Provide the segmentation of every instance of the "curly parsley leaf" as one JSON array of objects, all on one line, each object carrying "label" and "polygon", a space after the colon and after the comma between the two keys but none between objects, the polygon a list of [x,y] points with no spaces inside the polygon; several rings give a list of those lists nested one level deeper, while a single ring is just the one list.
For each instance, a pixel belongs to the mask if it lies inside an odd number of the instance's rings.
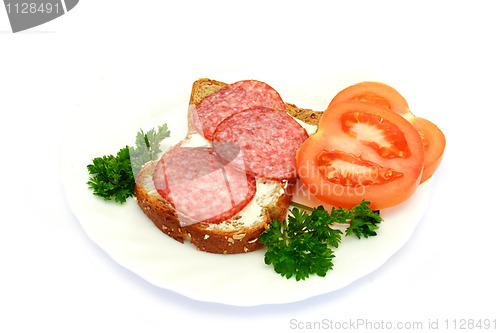
[{"label": "curly parsley leaf", "polygon": [[134,171],[138,171],[148,161],[157,159],[160,149],[160,145],[161,141],[170,135],[166,124],[158,127],[158,131],[152,129],[145,133],[141,129],[136,136],[136,147],[131,147],[127,146],[119,150],[116,155],[107,155],[93,159],[91,164],[87,165],[87,167],[90,177],[87,183],[92,190],[94,195],[101,197],[105,200],[113,200],[118,203],[124,203],[128,197],[134,197],[135,179]]},{"label": "curly parsley leaf", "polygon": [[264,258],[265,263],[273,266],[275,271],[288,279],[294,276],[297,281],[304,280],[313,274],[324,277],[333,267],[333,261],[334,256],[333,248],[337,248],[340,244],[343,233],[340,229],[332,228],[334,224],[349,224],[345,236],[353,235],[368,237],[375,236],[378,225],[382,220],[377,212],[372,212],[369,208],[369,202],[364,201],[350,210],[346,210],[342,208],[334,209],[329,214],[322,205],[313,209],[309,207],[310,214],[303,209],[293,208],[287,220],[282,223],[276,220],[269,224],[269,228],[261,234],[260,240],[267,248]]},{"label": "curly parsley leaf", "polygon": [[[307,229],[295,229],[294,226],[304,222],[308,213],[302,214],[297,210],[291,214],[299,213],[295,217],[295,221],[288,224],[284,221],[284,229],[279,221],[275,220],[268,226],[271,227],[261,235],[261,241],[268,246],[268,250],[265,255],[264,260],[266,264],[274,266],[275,271],[288,279],[295,275],[297,280],[305,280],[311,274],[315,273],[321,276],[325,276],[327,272],[333,265],[332,260],[334,256],[333,252],[326,243],[316,237]],[[291,216],[290,220],[294,220]]]},{"label": "curly parsley leaf", "polygon": [[86,166],[91,176],[89,181],[87,183],[93,190],[94,195],[101,197],[105,200],[114,200],[119,203],[124,203],[128,197],[133,195],[134,191],[135,183],[130,161],[129,148],[128,146],[121,149],[115,156],[111,155],[94,158],[91,165]]},{"label": "curly parsley leaf", "polygon": [[362,236],[366,238],[377,235],[376,231],[382,219],[380,215],[379,211],[371,211],[368,205],[370,203],[366,201],[362,201],[361,203],[354,207],[350,211],[351,215],[349,218],[349,222],[350,226],[346,229],[346,236],[355,235],[359,240]]}]

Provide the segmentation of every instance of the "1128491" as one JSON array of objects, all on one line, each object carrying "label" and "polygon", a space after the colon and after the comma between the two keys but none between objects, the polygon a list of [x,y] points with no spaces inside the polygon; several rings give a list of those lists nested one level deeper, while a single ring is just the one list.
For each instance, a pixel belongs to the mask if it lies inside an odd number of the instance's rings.
[{"label": "1128491", "polygon": [[55,13],[62,13],[63,11],[59,3],[54,3],[46,2],[48,3],[41,2],[43,3],[27,2],[23,2],[21,3],[6,3],[6,7],[8,14],[14,13],[15,14],[29,14],[44,13],[48,14]]},{"label": "1128491", "polygon": [[496,319],[446,319],[444,321],[445,329],[456,330],[469,330],[467,331],[474,330],[497,330],[497,323]]}]

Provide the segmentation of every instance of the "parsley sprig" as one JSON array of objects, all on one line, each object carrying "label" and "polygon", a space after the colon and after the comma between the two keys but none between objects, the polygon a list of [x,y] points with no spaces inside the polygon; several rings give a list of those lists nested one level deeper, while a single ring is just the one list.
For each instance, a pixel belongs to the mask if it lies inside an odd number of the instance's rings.
[{"label": "parsley sprig", "polygon": [[135,181],[130,160],[129,147],[127,146],[119,151],[116,155],[107,155],[93,159],[93,164],[88,165],[87,168],[91,176],[88,182],[89,188],[93,189],[93,194],[103,198],[105,200],[114,200],[120,203],[124,203],[128,197],[133,196],[135,185]]},{"label": "parsley sprig", "polygon": [[101,197],[105,200],[114,200],[118,203],[124,203],[128,197],[134,197],[135,179],[135,175],[146,162],[157,159],[160,152],[160,142],[171,135],[166,123],[156,129],[152,129],[144,133],[142,129],[137,133],[135,143],[137,147],[131,147],[127,146],[119,150],[116,155],[105,155],[101,157],[93,158],[92,164],[86,165],[91,179],[87,182],[94,195]]},{"label": "parsley sprig", "polygon": [[276,220],[271,222],[268,229],[261,234],[260,240],[267,248],[264,259],[266,264],[273,265],[276,272],[288,279],[295,275],[297,281],[307,279],[312,273],[324,277],[333,267],[334,249],[340,245],[343,233],[340,229],[332,227],[336,225],[346,225],[345,236],[355,235],[358,239],[362,237],[368,238],[376,235],[377,226],[382,220],[379,213],[370,210],[369,202],[363,201],[350,210],[340,208],[334,209],[329,213],[321,206],[314,208],[293,204],[301,208],[293,207],[287,220],[282,223]]},{"label": "parsley sprig", "polygon": [[162,141],[166,138],[170,136],[170,132],[168,129],[167,124],[163,124],[156,129],[151,129],[145,133],[142,129],[137,133],[136,138],[136,147],[130,148],[130,152],[132,167],[135,173],[137,173],[145,163],[149,161],[156,160],[160,151],[160,145]]}]

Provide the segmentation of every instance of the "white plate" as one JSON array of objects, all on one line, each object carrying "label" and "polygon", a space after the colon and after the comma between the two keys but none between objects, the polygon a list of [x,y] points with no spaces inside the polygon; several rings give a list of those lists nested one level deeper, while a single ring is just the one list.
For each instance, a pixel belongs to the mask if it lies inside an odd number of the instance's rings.
[{"label": "white plate", "polygon": [[323,91],[338,91],[340,87],[351,83],[337,82],[335,87],[326,88],[318,82],[318,90],[310,84],[301,89],[299,81],[294,86],[271,71],[265,73],[228,71],[219,73],[215,70],[199,72],[169,68],[131,68],[126,66],[118,67],[99,82],[71,117],[61,148],[61,176],[69,205],[90,238],[101,247],[117,262],[153,284],[197,300],[244,306],[293,302],[340,289],[378,268],[407,242],[424,213],[432,184],[432,179],[423,184],[409,200],[399,206],[382,211],[383,222],[376,237],[358,240],[355,236],[344,240],[335,253],[334,269],[323,278],[314,276],[304,281],[287,280],[274,272],[272,267],[264,264],[264,250],[235,255],[218,255],[197,251],[193,246],[179,243],[165,235],[154,226],[141,211],[134,199],[130,199],[123,205],[105,201],[93,195],[86,184],[88,180],[87,164],[95,157],[115,153],[126,145],[133,145],[138,128],[146,130],[167,122],[172,136],[164,142],[165,147],[184,138],[187,126],[186,115],[192,82],[201,77],[209,77],[223,81],[232,82],[242,79],[259,79],[268,83],[279,91],[284,100],[305,107],[323,110],[333,95],[322,96],[317,93]]}]

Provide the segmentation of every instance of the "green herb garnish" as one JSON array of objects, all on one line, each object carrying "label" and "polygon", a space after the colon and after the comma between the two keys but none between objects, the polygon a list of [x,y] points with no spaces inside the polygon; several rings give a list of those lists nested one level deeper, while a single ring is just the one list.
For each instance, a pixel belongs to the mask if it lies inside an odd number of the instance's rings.
[{"label": "green herb garnish", "polygon": [[156,160],[160,151],[160,145],[162,141],[166,138],[170,136],[170,132],[168,129],[167,124],[163,124],[162,126],[159,126],[157,132],[154,128],[145,133],[144,133],[142,129],[137,133],[136,138],[136,148],[130,148],[130,152],[132,167],[135,173],[137,173],[145,163],[149,161]]},{"label": "green herb garnish", "polygon": [[93,159],[91,164],[87,166],[90,176],[88,183],[90,189],[93,189],[93,194],[103,198],[105,200],[114,200],[118,203],[124,203],[128,197],[134,197],[135,179],[135,175],[146,162],[157,159],[160,152],[160,142],[170,135],[167,124],[158,127],[158,131],[152,129],[145,133],[141,129],[136,136],[136,147],[131,147],[127,146],[119,150],[116,156],[112,155],[107,155]]},{"label": "green herb garnish", "polygon": [[[288,279],[295,275],[297,281],[307,279],[312,273],[324,277],[333,267],[334,249],[339,247],[343,233],[340,229],[333,228],[333,224],[338,224],[348,226],[345,232],[345,236],[355,235],[359,238],[375,236],[378,225],[382,220],[378,212],[371,212],[368,201],[363,201],[349,211],[342,208],[334,209],[329,214],[322,206],[311,208],[300,205],[301,209],[294,207],[291,211],[291,215],[282,223],[276,220],[269,224],[269,228],[261,234],[260,240],[267,248],[264,260],[266,264],[273,265],[276,272]],[[306,210],[311,211],[310,215]]]}]

